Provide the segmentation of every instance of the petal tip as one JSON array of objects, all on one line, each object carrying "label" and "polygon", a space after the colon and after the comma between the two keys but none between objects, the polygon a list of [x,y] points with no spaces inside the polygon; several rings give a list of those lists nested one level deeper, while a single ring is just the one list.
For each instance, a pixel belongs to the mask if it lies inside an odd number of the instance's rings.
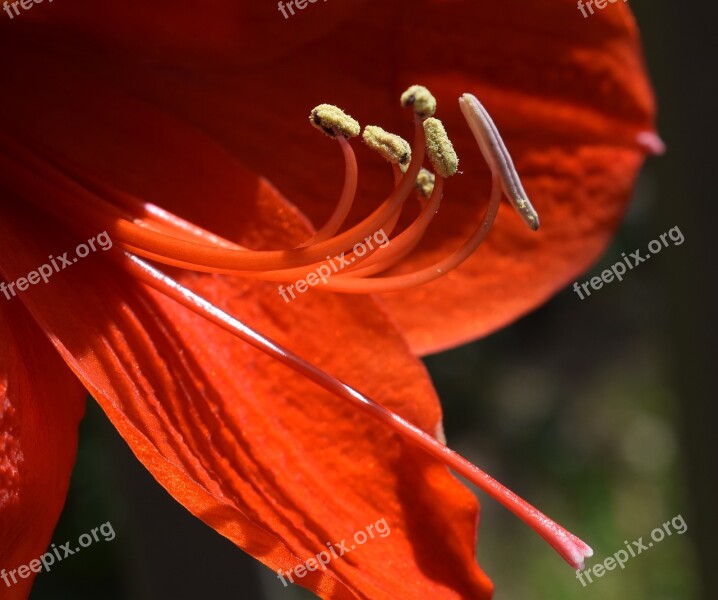
[{"label": "petal tip", "polygon": [[659,156],[663,155],[667,151],[667,147],[665,143],[655,132],[649,131],[641,131],[636,136],[636,142],[645,151],[652,155]]}]

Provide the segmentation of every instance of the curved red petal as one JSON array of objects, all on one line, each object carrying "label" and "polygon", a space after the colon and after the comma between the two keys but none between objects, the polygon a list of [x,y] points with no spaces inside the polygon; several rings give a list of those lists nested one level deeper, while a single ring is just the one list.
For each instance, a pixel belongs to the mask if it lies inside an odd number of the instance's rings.
[{"label": "curved red petal", "polygon": [[[0,441],[0,598],[11,600],[27,598],[39,565],[37,559],[45,553],[64,503],[76,454],[78,424],[83,415],[86,392],[30,317],[18,298],[7,299],[0,293]],[[5,271],[0,263],[0,282],[5,281]]]}]

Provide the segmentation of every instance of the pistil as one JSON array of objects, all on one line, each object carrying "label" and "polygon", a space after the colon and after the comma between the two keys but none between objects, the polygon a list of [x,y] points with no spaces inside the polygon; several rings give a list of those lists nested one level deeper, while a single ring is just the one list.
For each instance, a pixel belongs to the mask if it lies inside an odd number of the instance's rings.
[{"label": "pistil", "polygon": [[327,373],[228,314],[139,258],[128,253],[121,255],[117,253],[115,257],[129,274],[240,339],[276,359],[344,401],[365,412],[387,427],[394,431],[464,477],[521,519],[542,537],[575,569],[583,569],[585,559],[594,553],[589,546],[500,483],[431,435],[345,383]]}]

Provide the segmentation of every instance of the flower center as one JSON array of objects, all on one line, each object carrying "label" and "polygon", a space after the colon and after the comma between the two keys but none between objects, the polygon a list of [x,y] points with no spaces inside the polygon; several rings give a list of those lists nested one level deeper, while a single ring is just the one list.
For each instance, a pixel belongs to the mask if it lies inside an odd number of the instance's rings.
[{"label": "flower center", "polygon": [[[358,136],[361,131],[359,123],[335,106],[322,103],[310,112],[310,124],[338,142],[344,158],[344,186],[332,215],[316,233],[293,249],[255,251],[214,235],[152,204],[127,195],[89,176],[76,166],[55,157],[49,159],[8,139],[13,155],[4,159],[13,162],[13,174],[19,194],[62,218],[94,231],[107,230],[112,239],[126,250],[158,262],[191,270],[229,274],[251,279],[274,281],[293,281],[329,266],[332,256],[346,255],[351,265],[324,282],[328,291],[347,293],[384,293],[420,286],[445,276],[472,255],[485,239],[498,213],[502,192],[531,229],[538,229],[538,216],[528,200],[510,156],[491,118],[475,97],[465,93],[459,101],[462,111],[492,172],[492,190],[485,214],[475,230],[462,245],[437,263],[409,273],[394,276],[384,274],[400,263],[418,246],[439,208],[444,188],[444,180],[457,172],[458,159],[441,121],[435,118],[436,100],[425,87],[412,85],[401,97],[402,106],[413,109],[415,125],[414,146],[376,126],[365,127],[363,135],[364,142],[392,164],[395,187],[382,203],[359,223],[340,232],[353,205],[359,175],[356,158],[349,139]],[[411,224],[398,233],[394,232],[405,202],[417,189],[421,209]],[[356,256],[352,249],[379,231],[390,237],[387,243]],[[436,173],[421,168],[426,155]]]}]

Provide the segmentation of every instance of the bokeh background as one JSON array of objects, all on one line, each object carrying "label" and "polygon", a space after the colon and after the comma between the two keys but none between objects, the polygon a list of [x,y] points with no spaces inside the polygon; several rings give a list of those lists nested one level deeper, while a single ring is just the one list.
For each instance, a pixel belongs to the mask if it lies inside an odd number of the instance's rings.
[{"label": "bokeh background", "polygon": [[[445,426],[449,444],[591,543],[597,554],[588,564],[596,564],[680,513],[689,527],[684,535],[675,534],[585,588],[535,534],[495,503],[482,497],[482,519],[479,532],[478,560],[497,585],[496,599],[716,600],[718,589],[713,573],[717,507],[716,464],[716,340],[715,221],[706,216],[715,198],[712,166],[715,86],[713,21],[698,6],[647,0],[631,0],[644,36],[648,64],[659,96],[661,132],[670,152],[648,162],[629,212],[608,253],[582,280],[614,263],[621,254],[643,247],[673,226],[679,227],[686,239],[629,273],[623,283],[611,283],[582,302],[569,288],[534,313],[489,338],[425,360],[445,407]],[[138,464],[95,404],[88,401],[88,414],[82,426],[80,451],[69,498],[54,538],[60,544],[110,520],[117,535],[115,541],[97,544],[37,578],[32,600],[179,600],[199,598],[266,600],[296,600],[314,597],[297,587],[283,588],[274,575],[199,522],[173,501]],[[586,26],[577,10],[576,27]]]}]

